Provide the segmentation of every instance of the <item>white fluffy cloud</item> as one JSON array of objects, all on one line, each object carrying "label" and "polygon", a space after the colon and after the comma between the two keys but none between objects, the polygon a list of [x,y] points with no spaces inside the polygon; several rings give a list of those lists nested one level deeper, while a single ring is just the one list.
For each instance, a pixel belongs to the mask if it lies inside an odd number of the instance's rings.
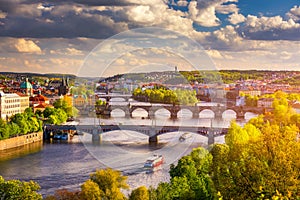
[{"label": "white fluffy cloud", "polygon": [[235,25],[243,22],[246,20],[245,16],[244,16],[241,14],[236,12],[232,14],[228,17],[228,20],[230,23]]},{"label": "white fluffy cloud", "polygon": [[240,10],[239,9],[236,4],[230,4],[226,5],[220,5],[216,6],[216,11],[219,13],[225,14],[236,13]]},{"label": "white fluffy cloud", "polygon": [[220,25],[220,20],[216,17],[215,12],[215,8],[214,6],[210,6],[206,8],[198,10],[197,5],[198,5],[196,1],[191,1],[188,8],[189,10],[189,16],[192,20],[200,25],[208,27],[211,27]]},{"label": "white fluffy cloud", "polygon": [[187,6],[188,4],[189,3],[185,0],[181,0],[177,2],[177,5],[180,6]]},{"label": "white fluffy cloud", "polygon": [[287,14],[287,16],[295,21],[300,21],[300,6],[294,6],[294,7],[290,9],[290,10]]},{"label": "white fluffy cloud", "polygon": [[235,28],[235,27],[229,25],[216,31],[212,32],[211,37],[211,41],[215,41],[213,45],[214,45],[214,47],[221,49],[229,49],[227,48],[236,49],[240,49],[242,44],[243,44],[243,39],[237,32]]},{"label": "white fluffy cloud", "polygon": [[229,13],[238,12],[238,7],[234,4],[228,4],[224,5],[224,3],[233,2],[237,2],[237,0],[213,0],[209,1],[205,0],[200,0],[196,1],[191,1],[188,7],[189,11],[189,17],[195,22],[202,26],[211,27],[215,26],[219,26],[221,23],[220,19],[216,16],[216,13],[229,14]]},{"label": "white fluffy cloud", "polygon": [[300,24],[295,22],[293,19],[289,19],[288,21],[282,20],[284,19],[280,16],[268,17],[259,17],[251,15],[248,15],[246,19],[245,23],[247,27],[251,28],[250,32],[251,31],[255,32],[256,31],[263,31],[273,29],[275,28],[280,29],[287,30],[285,29],[299,28],[300,26]]},{"label": "white fluffy cloud", "polygon": [[239,27],[238,28],[240,33],[246,37],[247,39],[262,40],[287,40],[296,41],[300,39],[300,34],[299,36],[300,28],[300,23],[299,23],[295,21],[291,18],[287,20],[284,20],[282,16],[264,17],[266,16],[259,17],[251,15],[247,15],[245,22]]}]

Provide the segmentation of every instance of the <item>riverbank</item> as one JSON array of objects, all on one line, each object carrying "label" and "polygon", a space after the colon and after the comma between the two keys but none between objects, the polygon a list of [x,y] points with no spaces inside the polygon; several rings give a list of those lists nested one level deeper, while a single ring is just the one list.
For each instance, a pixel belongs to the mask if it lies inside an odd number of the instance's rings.
[{"label": "riverbank", "polygon": [[32,143],[36,142],[43,141],[43,133],[42,131],[40,132],[32,133],[7,139],[3,140],[0,140],[0,150],[4,150],[12,148],[18,147]]}]

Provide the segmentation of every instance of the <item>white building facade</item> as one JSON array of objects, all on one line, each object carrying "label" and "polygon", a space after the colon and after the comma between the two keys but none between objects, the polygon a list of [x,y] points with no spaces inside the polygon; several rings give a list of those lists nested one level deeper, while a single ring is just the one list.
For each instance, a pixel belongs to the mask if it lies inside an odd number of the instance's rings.
[{"label": "white building facade", "polygon": [[0,94],[0,108],[1,118],[5,120],[6,120],[13,115],[18,114],[16,113],[21,113],[21,101],[20,96],[14,93],[9,93],[7,94],[1,91]]}]

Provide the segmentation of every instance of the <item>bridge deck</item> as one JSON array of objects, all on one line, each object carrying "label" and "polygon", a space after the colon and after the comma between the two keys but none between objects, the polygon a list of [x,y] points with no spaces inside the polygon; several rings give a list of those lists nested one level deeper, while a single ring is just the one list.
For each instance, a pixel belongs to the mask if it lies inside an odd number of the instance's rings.
[{"label": "bridge deck", "polygon": [[219,128],[187,126],[163,126],[141,125],[100,125],[96,126],[92,125],[47,125],[46,128],[47,131],[58,130],[76,130],[90,133],[94,133],[95,130],[99,134],[112,131],[135,131],[149,136],[158,135],[164,134],[165,133],[182,131],[180,132],[190,132],[206,136],[211,133],[215,136],[225,135],[228,131],[228,128]]}]

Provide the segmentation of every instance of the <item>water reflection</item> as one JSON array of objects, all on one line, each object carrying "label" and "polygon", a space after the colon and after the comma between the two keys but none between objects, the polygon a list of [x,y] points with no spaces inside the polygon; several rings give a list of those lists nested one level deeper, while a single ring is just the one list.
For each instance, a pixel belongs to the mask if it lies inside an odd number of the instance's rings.
[{"label": "water reflection", "polygon": [[14,148],[3,150],[0,151],[0,155],[1,155],[0,159],[0,163],[2,161],[9,160],[26,156],[26,155],[36,153],[42,150],[43,148],[43,142],[41,141],[37,142],[35,142],[31,144],[26,145]]}]

